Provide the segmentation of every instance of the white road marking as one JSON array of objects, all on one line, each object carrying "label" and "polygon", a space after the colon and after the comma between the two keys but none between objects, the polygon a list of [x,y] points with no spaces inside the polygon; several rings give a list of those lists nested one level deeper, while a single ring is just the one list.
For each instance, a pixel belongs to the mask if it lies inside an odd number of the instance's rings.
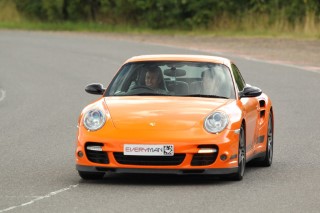
[{"label": "white road marking", "polygon": [[283,61],[267,59],[258,59],[251,56],[245,55],[240,55],[224,52],[213,52],[210,50],[203,50],[196,48],[190,48],[188,49],[205,52],[209,52],[215,54],[221,55],[223,57],[236,57],[251,61],[253,61],[261,63],[266,63],[268,64],[279,65],[294,68],[298,69],[315,73],[320,74],[320,67],[311,66],[307,66],[291,64],[291,63],[287,61]]},{"label": "white road marking", "polygon": [[298,69],[315,73],[320,74],[320,67],[312,66],[310,66],[296,65],[286,61],[280,61],[265,59],[258,59],[251,56],[245,55],[240,55],[234,54],[230,52],[218,52],[211,49],[207,49],[191,47],[185,47],[179,46],[172,44],[160,44],[156,42],[143,42],[145,43],[155,45],[171,47],[182,49],[186,49],[191,50],[217,55],[223,57],[227,57],[227,58],[231,57],[235,57],[240,58],[251,61],[278,65],[295,68]]},{"label": "white road marking", "polygon": [[0,89],[0,101],[4,100],[4,99],[6,96],[6,92],[2,89]]},{"label": "white road marking", "polygon": [[9,211],[15,209],[19,207],[22,207],[33,204],[34,202],[44,199],[49,198],[62,192],[69,190],[78,186],[80,184],[75,184],[77,185],[71,185],[68,187],[52,192],[51,192],[48,194],[43,196],[39,196],[32,200],[28,202],[15,206],[10,207],[5,209],[0,210],[0,213]]},{"label": "white road marking", "polygon": [[320,74],[320,67],[311,66],[307,66],[290,64],[289,62],[285,61],[274,60],[264,59],[266,60],[261,59],[257,59],[249,56],[242,55],[238,56],[234,55],[233,56],[242,58],[248,60],[262,63],[266,63],[271,64],[284,66],[298,69],[315,73]]}]

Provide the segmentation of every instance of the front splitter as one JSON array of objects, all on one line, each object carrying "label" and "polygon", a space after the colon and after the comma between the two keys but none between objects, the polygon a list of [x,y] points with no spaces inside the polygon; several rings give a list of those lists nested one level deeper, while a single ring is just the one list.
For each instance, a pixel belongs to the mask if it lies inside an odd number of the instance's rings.
[{"label": "front splitter", "polygon": [[108,172],[113,173],[122,173],[153,174],[175,174],[179,175],[196,174],[210,174],[215,175],[232,174],[237,172],[238,171],[238,167],[232,168],[225,168],[203,169],[152,169],[130,168],[120,168],[104,167],[84,166],[80,165],[76,165],[76,169],[81,172],[99,172],[104,173]]}]

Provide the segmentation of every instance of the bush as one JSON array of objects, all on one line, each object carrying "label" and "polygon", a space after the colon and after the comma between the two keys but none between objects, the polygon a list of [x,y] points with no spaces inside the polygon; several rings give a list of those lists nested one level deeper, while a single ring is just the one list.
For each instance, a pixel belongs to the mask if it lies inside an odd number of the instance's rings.
[{"label": "bush", "polygon": [[319,28],[320,18],[320,0],[229,0],[225,1],[217,0],[132,0],[32,0],[13,0],[16,4],[17,8],[24,14],[31,18],[35,18],[41,21],[55,22],[66,21],[80,22],[88,21],[116,25],[118,24],[123,25],[136,26],[154,29],[208,29],[234,28],[243,29],[247,27],[255,28],[255,26],[269,28],[276,27],[280,31],[284,29],[294,29],[297,24],[302,25],[307,25],[312,28]]}]

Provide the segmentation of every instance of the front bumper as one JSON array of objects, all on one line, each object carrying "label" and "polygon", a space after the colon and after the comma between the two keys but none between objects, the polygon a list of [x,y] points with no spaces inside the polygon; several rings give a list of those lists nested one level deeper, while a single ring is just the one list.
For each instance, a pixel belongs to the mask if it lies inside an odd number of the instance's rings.
[{"label": "front bumper", "polygon": [[[202,174],[224,174],[233,173],[238,168],[238,146],[239,136],[237,132],[233,130],[226,130],[218,134],[211,134],[204,132],[199,132],[185,131],[177,133],[176,131],[156,133],[158,132],[138,132],[130,134],[130,138],[124,135],[122,131],[116,131],[109,135],[100,135],[95,132],[82,131],[79,132],[76,151],[76,164],[84,168],[93,168],[92,172],[96,172],[102,169],[109,171],[122,172],[129,172],[158,173],[169,173],[182,174],[192,172]],[[174,144],[174,157],[152,157],[124,156],[124,144]],[[214,147],[218,151],[214,154],[202,154],[198,151],[204,146]],[[100,151],[87,150],[88,143],[91,146],[101,146]]]},{"label": "front bumper", "polygon": [[99,172],[103,173],[107,172],[114,173],[137,173],[158,174],[174,174],[178,175],[197,174],[210,174],[215,175],[232,174],[237,172],[238,168],[238,167],[233,168],[229,168],[201,169],[149,169],[127,168],[122,168],[102,167],[88,166],[76,165],[76,169],[81,172]]}]

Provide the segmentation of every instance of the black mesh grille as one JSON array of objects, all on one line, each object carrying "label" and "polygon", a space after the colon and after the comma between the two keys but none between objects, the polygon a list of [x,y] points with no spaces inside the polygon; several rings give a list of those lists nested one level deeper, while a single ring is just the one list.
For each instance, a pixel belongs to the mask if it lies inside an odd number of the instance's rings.
[{"label": "black mesh grille", "polygon": [[125,155],[121,152],[116,152],[115,151],[114,156],[117,162],[121,164],[132,165],[152,165],[156,166],[171,165],[178,165],[182,163],[185,157],[185,154],[176,154],[173,156],[129,156]]},{"label": "black mesh grille", "polygon": [[210,153],[206,154],[194,154],[191,164],[191,166],[202,166],[209,165],[215,162],[215,161],[217,157],[217,153]]},{"label": "black mesh grille", "polygon": [[104,164],[108,164],[109,162],[108,156],[106,152],[101,151],[97,151],[89,150],[86,148],[89,146],[103,146],[103,144],[101,143],[97,143],[90,142],[86,143],[85,149],[86,155],[89,161],[96,163]]}]

